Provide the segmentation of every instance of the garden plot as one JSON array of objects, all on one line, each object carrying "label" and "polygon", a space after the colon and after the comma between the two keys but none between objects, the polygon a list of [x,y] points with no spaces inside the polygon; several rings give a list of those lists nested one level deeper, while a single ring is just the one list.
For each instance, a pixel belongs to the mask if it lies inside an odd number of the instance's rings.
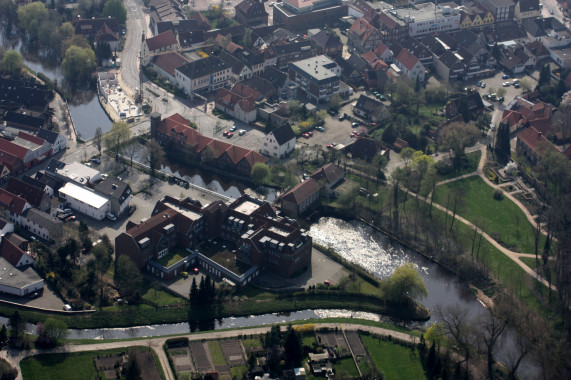
[{"label": "garden plot", "polygon": [[157,368],[155,362],[154,358],[150,352],[138,352],[137,355],[141,370],[143,380],[161,380],[161,377]]},{"label": "garden plot", "polygon": [[320,343],[330,347],[338,347],[344,350],[348,350],[348,346],[342,333],[343,332],[321,332],[317,334]]},{"label": "garden plot", "polygon": [[189,347],[196,371],[200,373],[211,372],[213,368],[213,366],[209,359],[209,358],[205,349],[204,343],[200,342],[189,342]]},{"label": "garden plot", "polygon": [[349,344],[354,355],[357,356],[365,356],[366,354],[366,350],[364,346],[358,333],[359,332],[353,331],[346,331],[346,337]]},{"label": "garden plot", "polygon": [[181,347],[183,348],[170,349],[169,352],[172,358],[176,373],[187,371],[192,371],[192,366],[190,356],[189,349],[185,347]]},{"label": "garden plot", "polygon": [[221,347],[225,357],[227,364],[231,366],[241,366],[246,364],[243,354],[242,344],[241,341],[235,340],[225,341],[221,342]]}]

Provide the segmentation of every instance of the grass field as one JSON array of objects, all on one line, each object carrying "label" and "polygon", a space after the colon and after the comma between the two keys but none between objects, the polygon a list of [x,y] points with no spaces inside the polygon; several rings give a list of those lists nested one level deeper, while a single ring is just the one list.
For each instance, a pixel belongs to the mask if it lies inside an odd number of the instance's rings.
[{"label": "grass field", "polygon": [[[525,264],[529,267],[534,270],[536,270],[537,266],[536,260],[535,258],[523,257],[518,258]],[[541,261],[541,258],[540,259]]]},{"label": "grass field", "polygon": [[153,289],[149,282],[145,281],[141,288],[142,298],[148,301],[153,302],[159,305],[169,305],[177,303],[187,301],[182,298],[175,296],[161,288]]},{"label": "grass field", "polygon": [[189,255],[187,251],[181,251],[177,250],[175,251],[170,253],[158,260],[159,264],[167,268],[175,264],[180,261],[185,257]]},{"label": "grass field", "polygon": [[226,361],[223,354],[221,347],[218,341],[209,341],[208,344],[209,349],[213,363],[215,366],[220,365],[226,365]]},{"label": "grass field", "polygon": [[246,366],[237,366],[239,367],[234,367],[230,368],[230,373],[231,371],[232,378],[239,379],[245,378],[243,377],[248,375],[248,367]]},{"label": "grass field", "polygon": [[334,370],[335,374],[341,378],[346,378],[347,375],[354,379],[359,378],[359,374],[354,362],[352,358],[345,358],[338,361],[334,366]]},{"label": "grass field", "polygon": [[[98,355],[118,354],[127,350],[124,348],[98,351],[92,351],[76,353],[50,354],[44,354],[28,357],[21,361],[21,368],[23,379],[28,380],[40,379],[47,380],[59,380],[64,378],[67,380],[76,380],[93,379],[95,376],[95,368],[92,359]],[[164,379],[164,376],[162,369],[156,360],[155,361],[160,373]],[[136,347],[140,350],[148,350],[148,347]]]},{"label": "grass field", "polygon": [[315,337],[313,334],[309,335],[308,334],[304,334],[303,336],[302,334],[302,346],[305,346],[312,347],[313,343],[315,343],[316,342]]},{"label": "grass field", "polygon": [[361,338],[369,354],[378,370],[384,373],[385,380],[403,380],[426,379],[417,348],[413,350],[391,342],[379,340],[371,336],[364,335]]},{"label": "grass field", "polygon": [[259,338],[254,338],[252,339],[242,339],[242,343],[244,347],[244,348],[257,347],[262,345]]},{"label": "grass field", "polygon": [[466,155],[467,159],[467,165],[461,168],[454,170],[449,173],[442,175],[437,175],[437,182],[457,177],[477,171],[478,166],[481,156],[481,151],[477,151],[475,152],[471,152]]},{"label": "grass field", "polygon": [[[535,249],[534,240],[534,229],[518,206],[504,196],[502,200],[496,200],[493,196],[494,190],[479,177],[472,177],[442,185],[436,188],[434,196],[435,202],[446,207],[449,194],[450,198],[449,209],[453,209],[453,201],[456,192],[463,194],[463,201],[458,207],[457,214],[479,226],[492,237],[512,250],[527,253],[534,253]],[[538,247],[543,248],[545,238],[542,234]]]}]

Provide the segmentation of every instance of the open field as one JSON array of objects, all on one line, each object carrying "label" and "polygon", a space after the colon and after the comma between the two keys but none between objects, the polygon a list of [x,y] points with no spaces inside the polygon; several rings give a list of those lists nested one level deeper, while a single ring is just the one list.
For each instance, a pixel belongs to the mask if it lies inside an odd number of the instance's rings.
[{"label": "open field", "polygon": [[481,157],[481,151],[477,151],[466,154],[467,161],[467,165],[461,168],[453,170],[449,173],[441,175],[437,175],[437,182],[457,177],[471,173],[476,171]]},{"label": "open field", "polygon": [[338,361],[334,366],[334,373],[343,378],[346,378],[342,376],[349,376],[354,379],[359,378],[359,374],[352,358],[345,358]]},{"label": "open field", "polygon": [[[493,195],[494,189],[487,184],[479,177],[472,177],[438,186],[433,194],[435,202],[449,209],[453,209],[454,200],[457,195],[459,200],[457,214],[463,217],[481,228],[496,240],[512,250],[527,253],[534,253],[535,249],[534,236],[534,229],[520,208],[510,200],[504,197],[500,200],[496,200]],[[539,244],[540,249],[544,244],[545,238],[542,234]],[[450,196],[450,202],[447,201]]]},{"label": "open field", "polygon": [[426,379],[417,348],[412,351],[410,349],[388,341],[383,341],[369,335],[363,335],[361,337],[366,348],[375,365],[380,372],[384,373],[386,380],[403,380]]}]

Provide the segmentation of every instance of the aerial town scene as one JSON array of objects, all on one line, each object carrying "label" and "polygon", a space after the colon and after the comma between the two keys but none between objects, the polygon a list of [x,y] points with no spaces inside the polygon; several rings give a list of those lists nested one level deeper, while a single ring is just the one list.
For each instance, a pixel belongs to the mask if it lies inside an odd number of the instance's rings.
[{"label": "aerial town scene", "polygon": [[571,379],[571,26],[564,0],[93,0],[0,0],[0,379],[290,380],[317,379],[451,380],[456,379]]}]

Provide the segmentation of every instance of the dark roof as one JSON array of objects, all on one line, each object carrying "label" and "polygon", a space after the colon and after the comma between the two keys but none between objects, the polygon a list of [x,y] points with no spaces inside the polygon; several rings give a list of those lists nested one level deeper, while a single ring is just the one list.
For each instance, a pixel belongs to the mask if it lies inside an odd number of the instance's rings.
[{"label": "dark roof", "polygon": [[244,0],[235,6],[236,11],[241,13],[244,15],[249,16],[253,14],[251,13],[258,12],[266,16],[269,14],[265,10],[264,4],[255,0]]},{"label": "dark roof", "polygon": [[270,132],[275,138],[279,145],[282,145],[286,143],[292,139],[295,139],[295,135],[292,129],[287,122],[281,126],[277,128],[276,128]]},{"label": "dark roof", "polygon": [[7,187],[8,191],[23,198],[33,206],[40,208],[42,200],[45,194],[43,190],[44,187],[37,187],[21,180],[15,177],[10,177]]},{"label": "dark roof", "polygon": [[57,140],[59,136],[59,133],[42,128],[37,132],[36,136],[45,140],[52,144],[54,144]]},{"label": "dark roof", "polygon": [[219,59],[219,58],[210,56],[206,58],[188,63],[176,69],[184,75],[192,79],[200,78],[210,74],[218,72],[229,68],[229,65]]},{"label": "dark roof", "polygon": [[257,75],[253,75],[252,77],[244,81],[244,83],[253,89],[261,93],[265,98],[270,99],[277,95],[277,88],[272,83],[265,79]]},{"label": "dark roof", "polygon": [[42,108],[47,107],[54,94],[45,87],[35,82],[8,79],[4,78],[0,78],[0,100],[4,106],[5,105],[12,103],[20,105],[21,104],[27,107],[33,107]]},{"label": "dark roof", "polygon": [[356,70],[361,72],[368,68],[368,63],[359,55],[355,53],[350,54],[352,55],[345,61],[352,67]]},{"label": "dark roof", "polygon": [[46,184],[38,180],[27,175],[23,175],[21,179],[24,182],[31,186],[42,189],[42,190],[45,189],[46,185]]},{"label": "dark roof", "polygon": [[192,32],[180,32],[178,35],[178,40],[181,47],[188,47],[194,44],[201,43],[205,41],[204,31],[194,31]]},{"label": "dark roof", "polygon": [[313,178],[309,178],[296,186],[285,194],[282,198],[282,202],[284,200],[294,203],[298,205],[307,199],[316,192],[320,190],[320,186],[318,182]]},{"label": "dark roof", "polygon": [[382,149],[386,147],[384,145],[381,141],[363,137],[359,137],[349,146],[347,148],[354,158],[358,158],[363,159],[368,161],[372,160],[375,155]]},{"label": "dark roof", "polygon": [[55,159],[51,159],[45,169],[46,172],[50,172],[54,173],[57,171],[55,170],[62,169],[65,165],[65,163],[57,160]]},{"label": "dark roof", "polygon": [[283,87],[287,79],[287,74],[274,66],[266,66],[263,71],[260,75],[260,77],[266,80],[271,83],[278,88]]},{"label": "dark roof", "polygon": [[363,93],[359,98],[355,106],[355,108],[361,109],[362,110],[368,113],[374,114],[379,108],[386,108],[386,106],[381,102],[366,96]]},{"label": "dark roof", "polygon": [[449,69],[453,67],[455,65],[459,63],[462,64],[462,60],[457,57],[454,53],[448,50],[443,54],[439,57],[440,62],[441,62]]},{"label": "dark roof", "polygon": [[332,163],[329,163],[319,168],[316,172],[311,175],[311,178],[318,180],[325,178],[327,182],[331,185],[335,184],[344,177],[344,171],[338,166]]},{"label": "dark roof", "polygon": [[146,38],[145,42],[150,52],[164,48],[171,45],[175,45],[177,42],[176,36],[172,30],[167,31],[150,38]]},{"label": "dark roof", "polygon": [[115,17],[110,17],[106,18],[86,19],[75,19],[73,23],[75,27],[75,34],[94,35],[102,28],[104,24],[115,33],[120,33],[120,28],[119,23]]},{"label": "dark roof", "polygon": [[1,207],[10,212],[13,212],[18,215],[21,215],[24,210],[26,204],[26,200],[4,189],[0,188],[0,207]]},{"label": "dark roof", "polygon": [[122,181],[115,177],[108,177],[98,184],[95,188],[95,190],[111,198],[117,199],[122,203],[127,196],[131,194],[131,190],[128,184]]},{"label": "dark roof", "polygon": [[225,51],[221,51],[221,52],[218,56],[218,58],[224,62],[229,66],[230,66],[233,73],[237,75],[241,73],[245,66],[245,63],[240,60],[231,54]]},{"label": "dark roof", "polygon": [[65,182],[64,181],[51,176],[45,174],[41,172],[37,172],[36,175],[35,180],[36,180],[51,188],[55,191],[59,190],[59,188],[63,186]]},{"label": "dark roof", "polygon": [[519,0],[519,4],[520,12],[528,12],[541,9],[539,7],[539,0]]},{"label": "dark roof", "polygon": [[295,42],[283,45],[277,45],[273,47],[275,51],[278,56],[290,54],[292,53],[304,51],[304,49],[308,47],[313,50],[313,46],[309,40],[304,40],[306,41]]},{"label": "dark roof", "polygon": [[[47,229],[52,233],[56,232],[53,228],[62,228],[63,222],[57,218],[47,213],[42,211],[35,208],[31,208],[26,211],[25,217],[29,220]],[[50,236],[50,238],[54,238],[56,236]]]},{"label": "dark roof", "polygon": [[311,39],[320,46],[324,49],[329,49],[341,46],[342,47],[343,45],[337,37],[330,33],[326,30],[323,30],[318,33],[312,36]]},{"label": "dark roof", "polygon": [[39,129],[43,126],[46,121],[44,118],[40,118],[18,112],[8,111],[4,117],[4,121],[8,123],[13,123],[18,124],[29,127],[33,130]]}]

